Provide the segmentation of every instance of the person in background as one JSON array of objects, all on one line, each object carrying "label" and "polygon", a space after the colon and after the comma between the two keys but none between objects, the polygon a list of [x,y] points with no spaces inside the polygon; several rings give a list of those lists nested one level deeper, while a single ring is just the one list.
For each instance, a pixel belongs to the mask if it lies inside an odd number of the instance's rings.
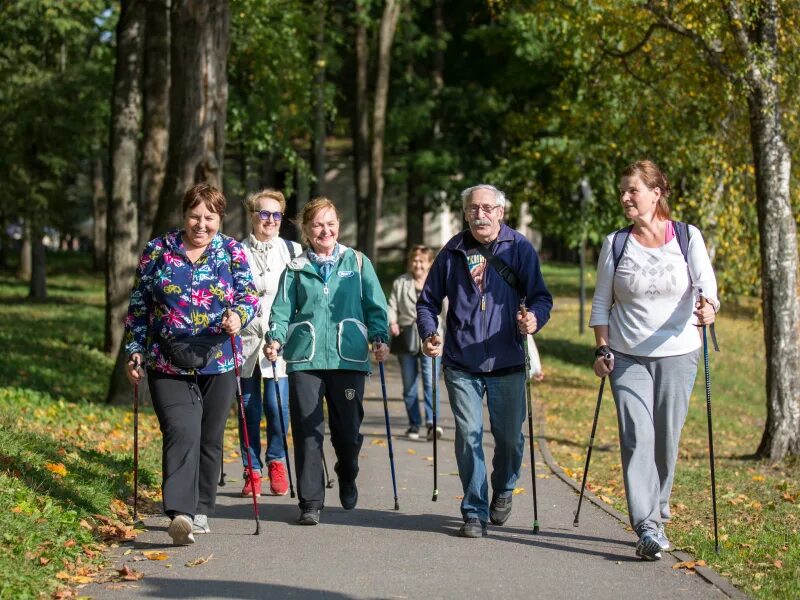
[{"label": "person in background", "polygon": [[[429,359],[421,354],[421,344],[416,326],[416,304],[433,261],[434,253],[431,249],[423,245],[416,245],[410,249],[407,259],[407,272],[397,277],[393,283],[388,302],[388,313],[390,332],[393,337],[392,344],[392,352],[396,354],[400,365],[403,385],[403,395],[409,423],[406,435],[411,439],[419,439],[419,433],[422,422],[419,404],[418,386],[420,374],[422,376],[425,419],[428,440],[432,440],[434,434],[440,439],[444,431],[437,425],[435,433],[433,425],[433,398],[432,363],[436,363],[436,373],[439,374],[440,358]],[[408,344],[414,352],[409,352]],[[438,411],[438,394],[436,394]],[[413,340],[412,345],[406,342]]]},{"label": "person in background", "polygon": [[[266,447],[265,460],[268,471],[270,490],[274,495],[286,495],[289,488],[286,469],[280,415],[274,382],[273,366],[263,353],[271,309],[282,273],[291,259],[300,254],[302,250],[299,244],[278,237],[286,206],[286,200],[280,191],[265,189],[248,197],[245,206],[250,216],[251,232],[242,244],[250,266],[259,300],[259,314],[242,331],[243,352],[244,360],[241,372],[241,382],[250,447],[246,449],[239,416],[239,437],[243,467],[247,467],[247,451],[251,457],[253,468],[252,480],[246,474],[242,496],[261,495],[261,474],[263,466],[261,458],[261,426],[262,414],[266,415]],[[285,429],[288,433],[289,405],[289,393],[285,361],[279,356],[276,362]],[[263,390],[263,413],[262,408],[262,386]]]},{"label": "person in background", "polygon": [[[197,184],[183,196],[183,228],[170,231],[148,242],[139,262],[125,323],[125,350],[129,357],[126,374],[131,383],[140,383],[144,377],[144,364],[154,409],[162,432],[162,487],[164,512],[172,519],[167,532],[177,546],[194,543],[194,533],[210,533],[207,516],[214,509],[221,459],[224,428],[236,390],[234,354],[230,339],[254,318],[258,301],[245,251],[238,241],[219,232],[227,201],[220,191],[208,184]],[[241,360],[241,339],[236,337],[236,359]]]},{"label": "person in background", "polygon": [[[623,474],[630,522],[639,538],[635,554],[646,560],[658,560],[670,546],[664,527],[670,518],[670,500],[680,437],[696,375],[701,340],[695,327],[713,323],[719,306],[715,276],[701,233],[694,226],[688,225],[688,249],[684,257],[677,235],[680,225],[671,220],[668,202],[670,187],[666,177],[653,162],[645,160],[631,164],[623,170],[620,183],[620,201],[625,217],[632,222],[632,227],[607,235],[598,258],[597,281],[589,325],[594,328],[596,343],[594,370],[598,377],[608,376],[617,408]],[[621,254],[615,257],[614,240],[617,235],[625,235]]]},{"label": "person in background", "polygon": [[376,360],[382,362],[388,354],[388,329],[386,300],[371,262],[363,254],[339,243],[340,215],[334,204],[327,198],[317,198],[304,205],[300,224],[307,244],[307,251],[291,261],[281,279],[277,296],[272,308],[267,357],[274,361],[282,348],[289,378],[291,418],[295,447],[295,459],[300,513],[298,524],[317,525],[324,505],[325,487],[322,453],[324,430],[323,397],[327,402],[331,441],[337,457],[335,468],[338,478],[340,503],[347,511],[355,508],[358,498],[356,480],[359,470],[358,459],[363,440],[359,429],[364,416],[363,401],[366,375],[371,371],[369,342]]}]

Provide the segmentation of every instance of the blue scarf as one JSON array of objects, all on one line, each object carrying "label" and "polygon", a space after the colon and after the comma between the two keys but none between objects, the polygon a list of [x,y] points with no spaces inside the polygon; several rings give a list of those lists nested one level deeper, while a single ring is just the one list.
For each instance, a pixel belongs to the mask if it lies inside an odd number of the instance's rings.
[{"label": "blue scarf", "polygon": [[324,282],[327,282],[333,270],[334,266],[338,259],[340,251],[340,246],[337,242],[332,253],[330,256],[320,256],[317,254],[309,247],[308,252],[308,256],[319,272],[322,277]]}]

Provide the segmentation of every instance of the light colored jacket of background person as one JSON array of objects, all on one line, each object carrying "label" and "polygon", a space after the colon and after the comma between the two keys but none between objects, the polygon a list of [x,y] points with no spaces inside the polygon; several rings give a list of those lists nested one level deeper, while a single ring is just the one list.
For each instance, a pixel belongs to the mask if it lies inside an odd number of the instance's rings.
[{"label": "light colored jacket of background person", "polygon": [[[388,315],[389,323],[397,323],[401,328],[410,325],[415,325],[417,313],[416,308],[416,304],[418,296],[416,290],[413,276],[408,272],[401,275],[394,280],[391,292],[388,299]],[[447,299],[445,298],[440,316],[438,329],[440,337],[444,337],[444,325],[447,307]]]},{"label": "light colored jacket of background person", "polygon": [[[278,290],[280,278],[291,258],[285,239],[277,237],[265,242],[260,241],[251,233],[242,243],[249,263],[259,300],[259,314],[241,331],[244,361],[241,373],[242,377],[252,377],[258,360],[262,378],[273,378],[271,362],[264,356],[265,335],[269,330],[269,321],[271,308]],[[286,367],[284,359],[279,356],[276,365],[279,377],[286,377]],[[290,242],[294,248],[294,255],[299,256],[302,252],[301,246],[296,242]]]},{"label": "light colored jacket of background person", "polygon": [[660,357],[682,355],[698,349],[701,345],[693,314],[699,291],[719,310],[715,277],[702,235],[696,227],[689,225],[689,239],[687,257],[683,256],[676,237],[666,244],[656,248],[643,247],[631,234],[615,272],[612,248],[614,233],[609,234],[604,241],[598,261],[597,278],[589,326],[607,325],[609,329],[608,343],[612,350],[635,356]]}]

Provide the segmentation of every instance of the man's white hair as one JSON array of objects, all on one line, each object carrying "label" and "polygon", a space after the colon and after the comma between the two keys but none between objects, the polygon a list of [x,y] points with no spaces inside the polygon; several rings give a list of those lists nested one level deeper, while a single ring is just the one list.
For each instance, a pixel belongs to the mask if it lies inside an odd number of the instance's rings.
[{"label": "man's white hair", "polygon": [[489,184],[479,184],[465,189],[461,192],[462,206],[464,211],[468,211],[471,200],[471,197],[474,192],[481,189],[490,191],[494,194],[495,200],[495,205],[505,208],[506,206],[507,200],[504,192]]}]

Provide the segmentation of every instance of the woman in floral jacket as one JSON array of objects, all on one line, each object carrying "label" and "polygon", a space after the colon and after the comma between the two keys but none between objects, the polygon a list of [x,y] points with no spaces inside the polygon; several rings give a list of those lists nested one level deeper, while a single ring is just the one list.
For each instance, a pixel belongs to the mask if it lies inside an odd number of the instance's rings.
[{"label": "woman in floral jacket", "polygon": [[[185,193],[183,200],[184,227],[151,240],[146,246],[139,263],[125,326],[125,348],[130,358],[126,373],[131,383],[138,383],[144,376],[142,365],[147,367],[150,392],[163,436],[162,485],[164,510],[172,520],[168,532],[176,545],[194,543],[193,533],[209,533],[207,514],[214,509],[224,427],[236,386],[230,337],[254,318],[258,302],[246,256],[240,242],[218,233],[226,205],[225,197],[220,191],[206,184],[198,184]],[[241,340],[236,336],[236,356],[241,363]]]}]

